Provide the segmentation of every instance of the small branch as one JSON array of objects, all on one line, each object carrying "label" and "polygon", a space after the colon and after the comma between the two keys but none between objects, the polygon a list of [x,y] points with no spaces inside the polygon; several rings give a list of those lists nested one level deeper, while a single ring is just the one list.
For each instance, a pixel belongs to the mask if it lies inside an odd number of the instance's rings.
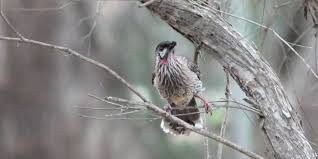
[{"label": "small branch", "polygon": [[92,16],[93,22],[92,26],[91,27],[87,33],[81,38],[83,42],[87,40],[88,42],[88,48],[87,52],[88,51],[87,55],[89,56],[90,55],[91,45],[92,43],[91,42],[92,36],[95,30],[96,30],[97,24],[97,17],[101,15],[102,5],[103,1],[97,1],[95,14]]},{"label": "small branch", "polygon": [[120,108],[110,108],[98,107],[94,107],[80,106],[76,106],[78,105],[72,107],[76,109],[92,110],[123,110]]},{"label": "small branch", "polygon": [[286,2],[285,2],[278,5],[275,5],[274,8],[276,9],[286,6],[287,6],[291,4],[295,2],[291,0]]},{"label": "small branch", "polygon": [[19,11],[26,12],[42,12],[57,11],[61,10],[72,5],[77,3],[81,1],[82,0],[70,0],[66,2],[57,6],[58,7],[42,8],[12,8],[5,11],[11,11],[15,12]]},{"label": "small branch", "polygon": [[103,115],[106,117],[122,116],[125,115],[137,113],[141,111],[142,110],[134,110],[132,111],[125,112],[114,114],[109,114]]},{"label": "small branch", "polygon": [[232,100],[226,101],[227,100],[223,101],[216,101],[213,103],[221,102],[225,102],[225,103],[229,102],[237,104],[243,107],[239,107],[228,105],[223,105],[219,106],[214,104],[214,107],[220,107],[231,108],[235,108],[248,111],[255,113],[260,116],[263,116],[262,112],[259,109],[251,107],[252,106],[245,105],[236,101],[230,101]]},{"label": "small branch", "polygon": [[156,1],[158,0],[150,0],[146,2],[139,5],[139,7],[145,7],[155,2]]},{"label": "small branch", "polygon": [[[117,103],[113,103],[112,105],[121,106],[123,107],[110,108],[96,107],[91,107],[75,106],[72,108],[80,109],[97,110],[123,110],[132,109],[141,110],[145,110],[144,106],[146,105],[142,104],[138,107],[139,106],[121,105]],[[258,115],[263,116],[263,114],[258,110],[251,109],[247,107],[243,107],[227,105],[215,105],[214,103],[212,110],[213,111],[220,108],[229,108],[242,110],[249,111]],[[204,111],[198,112],[199,113],[206,113],[205,109]],[[199,108],[204,109],[203,105],[197,108]],[[181,109],[179,108],[172,108],[172,110],[177,109]],[[105,100],[101,100],[99,101],[105,102]],[[106,102],[109,104],[111,103]],[[185,108],[183,109],[188,109],[186,108]]]},{"label": "small branch", "polygon": [[196,47],[195,51],[193,61],[194,64],[198,65],[198,59],[201,52],[200,52],[202,48],[200,47],[202,47],[202,43],[201,43]]},{"label": "small branch", "polygon": [[106,97],[104,98],[110,101],[118,102],[125,103],[133,105],[140,105],[144,106],[144,102],[131,101],[126,99],[115,97],[107,96],[109,97]]},{"label": "small branch", "polygon": [[[227,101],[229,101],[230,93],[231,95],[230,88],[230,82],[228,68],[224,68],[224,71],[226,75],[226,81],[225,96]],[[222,124],[220,132],[220,136],[223,137],[224,137],[227,125],[228,117],[228,109],[226,106],[225,111],[224,118]],[[218,146],[217,157],[218,159],[222,159],[223,148],[223,144],[221,143],[219,143]],[[229,102],[226,102],[226,105],[229,105]]]},{"label": "small branch", "polygon": [[122,117],[115,118],[103,117],[99,117],[91,116],[87,115],[74,112],[72,113],[76,115],[77,115],[77,116],[90,119],[101,120],[147,120],[152,121],[160,119],[160,117],[156,118],[138,118],[134,117],[136,118]]},{"label": "small branch", "polygon": [[[209,141],[207,137],[204,137],[204,141],[205,153],[205,159],[210,159],[211,158],[209,150]],[[204,115],[204,123],[206,131],[208,131],[207,122],[207,116],[205,112]]]},{"label": "small branch", "polygon": [[97,23],[95,18],[94,17],[94,21],[92,26],[88,33],[81,38],[84,40],[85,40],[89,38],[91,38],[92,35],[96,27]]},{"label": "small branch", "polygon": [[[117,108],[103,108],[85,107],[81,107],[75,106],[74,108],[80,109],[97,110],[119,110],[122,112],[129,109],[140,110],[145,110],[145,106],[144,102],[142,102],[134,101],[116,97],[112,97],[110,96],[102,98],[92,94],[88,94],[88,96],[105,103],[114,105]],[[211,103],[215,103],[222,102],[229,103],[227,104],[217,105],[215,104],[211,111],[213,111],[219,108],[230,108],[244,110],[252,112],[262,116],[261,112],[257,109],[240,103],[239,102],[227,100],[228,101],[220,101],[208,102]],[[192,113],[185,113],[177,115],[174,116],[181,116],[193,114],[204,114],[207,112],[205,111],[206,110]],[[241,106],[233,106],[229,105],[230,101],[231,102]],[[202,106],[198,106],[198,108],[204,108],[203,104]],[[175,109],[181,109],[179,108],[172,108],[172,110]],[[184,109],[188,109],[186,108],[181,108]]]},{"label": "small branch", "polygon": [[121,104],[115,103],[111,101],[104,99],[101,98],[91,94],[88,95],[88,96],[101,101],[106,103],[109,104],[119,107],[121,109],[136,109],[136,107],[131,107],[125,106]]},{"label": "small branch", "polygon": [[[204,137],[204,141],[205,153],[205,159],[210,159],[211,157],[209,149],[209,142],[208,137]],[[196,48],[194,53],[193,62],[194,64],[198,65],[198,59],[201,52],[200,53],[201,49],[200,51],[202,44],[201,42]],[[207,132],[208,130],[209,132],[208,128],[207,123],[207,117],[205,112],[204,115],[204,126]],[[212,109],[216,107],[212,107],[211,112],[214,110]],[[209,3],[209,1],[206,2]]]},{"label": "small branch", "polygon": [[[102,98],[95,95],[89,94],[88,96],[98,100],[105,103],[120,107],[119,109],[124,109],[121,107],[124,107],[126,109],[141,109],[145,107],[145,106],[144,102],[133,101],[121,98],[115,97],[110,97],[110,96]],[[213,103],[213,106],[212,111],[219,108],[229,108],[238,109],[242,110],[249,111],[258,115],[263,116],[263,115],[260,110],[250,106],[246,105],[243,104],[236,101],[230,100],[226,100],[224,101],[216,101],[210,102],[208,103]],[[225,104],[217,105],[214,103],[233,103],[238,105],[240,106],[229,105],[231,104]],[[202,109],[205,107],[202,105],[197,107]],[[118,103],[122,103],[126,104],[125,106]],[[87,107],[81,108],[82,109],[88,109]],[[179,108],[172,108],[172,110],[175,109],[181,109]],[[144,106],[142,107],[136,107],[138,106]],[[188,109],[186,108],[181,108],[184,109]],[[115,109],[117,108],[112,108]]]},{"label": "small branch", "polygon": [[[317,44],[318,40],[317,42],[317,36],[315,36],[315,42],[314,46],[315,50],[314,48],[315,63],[316,72],[318,73],[318,63],[317,52],[318,54],[317,49]],[[317,34],[317,33],[316,32],[316,34]]]},{"label": "small branch", "polygon": [[5,22],[10,28],[13,32],[14,31],[15,34],[22,40],[24,40],[25,39],[23,35],[19,33],[17,29],[12,25],[3,12],[2,6],[3,8],[2,0],[0,0],[0,4],[1,2],[0,7],[1,7],[0,10],[0,15]]}]

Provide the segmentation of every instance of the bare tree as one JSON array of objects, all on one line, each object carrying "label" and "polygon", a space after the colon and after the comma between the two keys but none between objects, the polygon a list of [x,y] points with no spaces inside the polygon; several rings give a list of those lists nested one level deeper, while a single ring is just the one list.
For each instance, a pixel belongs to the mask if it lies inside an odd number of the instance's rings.
[{"label": "bare tree", "polygon": [[[302,122],[296,108],[292,104],[278,77],[271,66],[260,54],[256,47],[237,32],[232,27],[224,18],[227,16],[236,18],[246,22],[251,23],[271,33],[277,37],[283,45],[287,46],[306,67],[311,76],[316,80],[318,79],[316,72],[298,52],[272,28],[254,21],[236,16],[224,11],[220,10],[219,5],[213,1],[181,0],[150,0],[146,2],[143,0],[139,0],[143,3],[139,7],[146,7],[153,13],[157,14],[166,22],[177,31],[192,42],[197,48],[197,52],[209,54],[213,55],[224,68],[226,75],[225,105],[226,111],[220,134],[218,135],[205,129],[199,129],[192,126],[181,120],[177,117],[166,112],[146,98],[145,95],[123,77],[108,66],[89,57],[90,53],[86,56],[70,48],[41,41],[25,37],[8,19],[1,10],[1,16],[5,23],[16,36],[11,37],[1,36],[0,40],[14,43],[27,44],[43,48],[48,52],[53,52],[58,53],[62,52],[66,55],[70,55],[95,66],[110,74],[143,101],[138,101],[115,97],[100,97],[91,94],[90,97],[111,105],[116,106],[113,108],[94,109],[97,110],[115,110],[119,112],[108,115],[104,115],[102,118],[79,114],[76,115],[87,118],[96,119],[110,119],[107,117],[119,116],[118,120],[122,119],[129,120],[130,118],[122,116],[143,112],[148,109],[153,112],[149,118],[131,118],[135,120],[139,119],[153,121],[158,119],[165,118],[178,123],[188,129],[206,138],[219,142],[217,157],[222,159],[222,144],[227,146],[243,154],[252,158],[261,159],[264,157],[241,146],[225,138],[224,134],[227,126],[228,108],[235,108],[228,104],[231,102],[229,75],[232,77],[249,98],[244,100],[254,107],[245,106],[238,108],[252,112],[258,116],[260,128],[263,132],[267,150],[266,154],[266,158],[308,158],[313,159],[318,157],[315,151],[314,151],[306,137],[302,126]],[[93,23],[87,34],[84,35],[83,39],[90,39],[97,25],[96,18],[100,11],[100,1],[98,1],[96,6],[96,15],[92,16]],[[305,8],[316,24],[316,8],[312,7],[315,1],[310,1],[304,0]],[[41,9],[41,11],[46,11],[59,10],[75,2],[71,0],[60,7]],[[206,139],[206,159],[210,158],[208,142]],[[82,109],[88,109],[83,107],[76,107]]]}]

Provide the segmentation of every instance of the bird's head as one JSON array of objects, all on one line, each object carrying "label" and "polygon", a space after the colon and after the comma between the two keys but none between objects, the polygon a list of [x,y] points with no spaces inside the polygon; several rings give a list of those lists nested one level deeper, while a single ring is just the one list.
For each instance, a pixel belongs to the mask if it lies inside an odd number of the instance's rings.
[{"label": "bird's head", "polygon": [[174,47],[176,46],[176,42],[174,41],[164,41],[160,43],[156,48],[155,52],[160,63],[165,64],[167,64],[170,56],[174,54]]}]

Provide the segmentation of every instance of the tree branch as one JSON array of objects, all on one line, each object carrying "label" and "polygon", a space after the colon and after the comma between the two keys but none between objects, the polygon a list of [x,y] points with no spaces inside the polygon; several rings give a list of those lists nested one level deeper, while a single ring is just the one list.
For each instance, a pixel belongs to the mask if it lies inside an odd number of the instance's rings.
[{"label": "tree branch", "polygon": [[[302,158],[315,159],[317,155],[309,143],[305,136],[297,113],[287,98],[286,94],[277,76],[268,63],[261,57],[259,52],[255,47],[232,28],[223,18],[219,16],[218,11],[206,7],[201,1],[191,0],[163,0],[160,2],[155,2],[147,7],[150,11],[158,15],[172,27],[191,41],[197,46],[200,45],[203,51],[212,55],[224,66],[229,68],[229,73],[249,98],[249,100],[255,103],[260,109],[264,115],[262,128],[265,134],[265,140],[269,139],[269,144],[266,148],[270,151],[267,158],[297,159]],[[317,79],[318,76],[304,59],[276,32],[273,29],[261,26],[271,31],[299,57]],[[248,21],[252,23],[256,22]]]},{"label": "tree branch", "polygon": [[[225,95],[226,99],[228,102],[226,102],[226,105],[230,105],[229,104],[229,98],[231,94],[230,87],[230,76],[228,71],[227,68],[224,68],[224,70],[226,77],[226,82]],[[220,132],[220,136],[223,137],[224,137],[227,125],[228,117],[228,109],[226,106],[225,110],[224,117],[221,128]],[[222,159],[223,145],[224,144],[219,143],[218,146],[217,155],[217,159]]]},{"label": "tree branch", "polygon": [[[220,136],[213,133],[210,133],[203,129],[198,129],[180,119],[176,117],[171,115],[150,102],[140,93],[129,83],[109,67],[97,61],[82,55],[79,53],[71,49],[64,47],[50,44],[34,40],[29,39],[25,39],[10,37],[0,37],[0,40],[25,43],[57,50],[67,53],[80,59],[84,61],[92,64],[99,68],[100,68],[107,72],[113,76],[126,86],[126,87],[139,97],[144,102],[144,106],[155,113],[162,117],[177,123],[194,132],[201,135],[222,143],[238,151],[252,158],[257,159],[264,159],[263,157],[253,152],[249,151],[242,147]],[[77,115],[88,118],[99,119],[106,119],[104,118],[97,118],[79,114],[77,114]]]},{"label": "tree branch", "polygon": [[25,39],[23,35],[17,31],[17,29],[12,25],[3,12],[3,7],[2,9],[3,5],[2,0],[0,0],[0,15],[5,22],[16,35],[21,39]]}]

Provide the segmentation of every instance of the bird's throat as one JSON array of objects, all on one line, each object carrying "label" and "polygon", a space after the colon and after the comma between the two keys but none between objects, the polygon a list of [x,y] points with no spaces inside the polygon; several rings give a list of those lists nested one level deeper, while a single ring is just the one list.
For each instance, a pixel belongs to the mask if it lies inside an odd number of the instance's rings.
[{"label": "bird's throat", "polygon": [[[165,56],[161,59],[160,60],[160,64],[164,64],[165,65],[169,63],[168,60],[173,60],[173,61],[177,59],[176,58],[176,57],[174,54],[171,56]],[[171,62],[173,62],[171,61],[169,61]]]},{"label": "bird's throat", "polygon": [[162,59],[160,61],[161,64],[168,64],[168,59],[166,58]]}]

